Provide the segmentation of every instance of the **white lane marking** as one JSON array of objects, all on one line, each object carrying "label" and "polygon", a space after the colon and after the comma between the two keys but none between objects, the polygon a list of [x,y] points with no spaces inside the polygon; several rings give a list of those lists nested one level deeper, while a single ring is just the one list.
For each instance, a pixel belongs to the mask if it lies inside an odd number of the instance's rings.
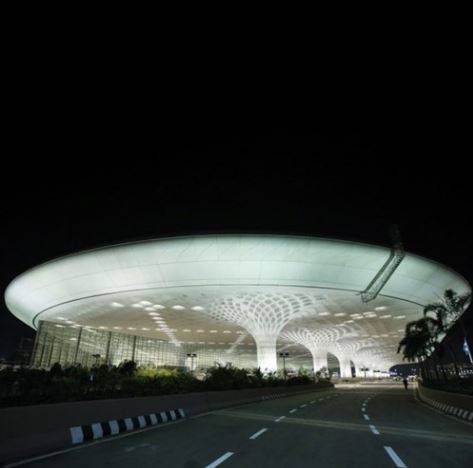
[{"label": "white lane marking", "polygon": [[364,412],[366,411],[366,409],[362,407],[361,411]]},{"label": "white lane marking", "polygon": [[210,464],[205,467],[206,468],[214,468],[221,464],[222,463],[234,454],[233,452],[226,452],[225,454],[220,457]]},{"label": "white lane marking", "polygon": [[297,409],[291,409],[289,412],[289,413],[293,413],[297,411]]},{"label": "white lane marking", "polygon": [[282,416],[278,418],[274,421],[276,422],[279,422],[285,418],[287,416]]},{"label": "white lane marking", "polygon": [[315,400],[314,400],[309,403],[313,404],[315,403]]},{"label": "white lane marking", "polygon": [[251,436],[250,435],[249,439],[253,440],[260,436],[262,434],[267,431],[267,428],[264,428],[255,433]]},{"label": "white lane marking", "polygon": [[377,435],[381,434],[379,432],[374,425],[369,425],[370,428],[373,433],[373,434]]},{"label": "white lane marking", "polygon": [[365,414],[363,415],[365,420],[370,420],[369,416]]},{"label": "white lane marking", "polygon": [[396,466],[396,467],[401,468],[408,468],[392,448],[388,446],[384,446],[384,448]]},{"label": "white lane marking", "polygon": [[300,408],[303,408],[307,406],[307,404],[304,404],[300,405]]}]

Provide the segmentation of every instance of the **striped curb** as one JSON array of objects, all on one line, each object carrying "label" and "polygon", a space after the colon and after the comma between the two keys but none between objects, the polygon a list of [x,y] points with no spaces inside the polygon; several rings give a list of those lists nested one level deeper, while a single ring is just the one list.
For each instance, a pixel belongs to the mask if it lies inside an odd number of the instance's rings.
[{"label": "striped curb", "polygon": [[69,429],[71,437],[71,443],[74,445],[86,442],[87,441],[99,439],[111,435],[117,435],[117,434],[160,424],[185,418],[185,413],[183,409],[175,409],[146,415],[95,423],[72,427]]},{"label": "striped curb", "polygon": [[468,421],[473,422],[473,411],[470,411],[445,404],[431,399],[421,395],[418,391],[419,398],[426,403],[447,414],[455,416],[463,420],[467,420]]}]

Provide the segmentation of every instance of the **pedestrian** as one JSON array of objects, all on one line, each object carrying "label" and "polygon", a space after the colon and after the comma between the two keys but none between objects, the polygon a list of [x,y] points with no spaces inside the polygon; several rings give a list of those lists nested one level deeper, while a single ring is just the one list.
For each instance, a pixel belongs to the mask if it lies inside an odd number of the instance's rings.
[{"label": "pedestrian", "polygon": [[403,379],[403,383],[406,391],[408,388],[408,381],[406,377],[404,377]]}]

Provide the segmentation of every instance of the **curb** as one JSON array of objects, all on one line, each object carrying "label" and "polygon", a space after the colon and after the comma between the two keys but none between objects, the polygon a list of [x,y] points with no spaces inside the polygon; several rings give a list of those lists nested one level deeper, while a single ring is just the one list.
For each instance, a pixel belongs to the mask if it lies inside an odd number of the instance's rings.
[{"label": "curb", "polygon": [[451,415],[465,421],[473,422],[473,411],[469,411],[464,409],[445,404],[435,400],[426,397],[421,395],[421,394],[417,389],[417,393],[420,399],[420,400],[437,409],[449,415]]},{"label": "curb", "polygon": [[69,427],[72,446],[89,441],[99,439],[108,436],[118,435],[118,434],[144,428],[148,426],[152,426],[182,419],[186,417],[185,413],[183,409],[176,409],[155,413],[108,421],[95,423],[79,426]]}]

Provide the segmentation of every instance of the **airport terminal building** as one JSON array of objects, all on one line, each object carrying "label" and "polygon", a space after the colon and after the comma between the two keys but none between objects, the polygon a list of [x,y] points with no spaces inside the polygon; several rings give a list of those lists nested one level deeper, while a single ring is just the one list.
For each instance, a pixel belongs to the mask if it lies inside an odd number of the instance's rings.
[{"label": "airport terminal building", "polygon": [[266,235],[205,235],[159,239],[115,245],[77,253],[44,263],[15,278],[6,290],[5,299],[9,310],[22,321],[37,330],[32,362],[34,366],[48,368],[55,362],[91,364],[102,363],[116,364],[131,359],[143,366],[173,366],[202,369],[218,363],[250,368],[259,367],[266,373],[282,368],[281,353],[288,353],[286,365],[295,369],[302,367],[316,371],[328,367],[337,367],[343,378],[362,372],[386,371],[401,360],[396,351],[407,322],[421,318],[425,305],[438,300],[448,288],[460,293],[470,292],[470,287],[463,277],[439,263],[405,252],[399,247],[392,248],[324,238]]}]

